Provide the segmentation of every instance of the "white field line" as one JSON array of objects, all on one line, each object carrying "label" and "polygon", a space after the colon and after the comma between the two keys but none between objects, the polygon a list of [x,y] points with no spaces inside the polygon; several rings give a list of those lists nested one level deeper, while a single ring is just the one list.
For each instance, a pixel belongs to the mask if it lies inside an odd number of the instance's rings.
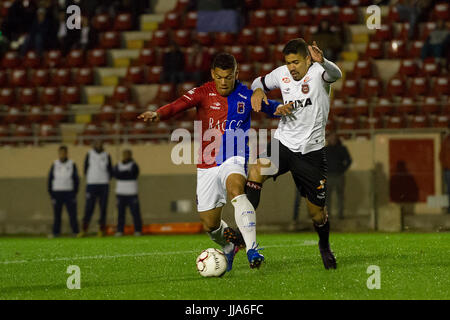
[{"label": "white field line", "polygon": [[[154,252],[149,252],[130,254],[104,255],[83,256],[67,257],[52,258],[48,259],[44,258],[42,259],[22,260],[18,260],[0,261],[0,265],[17,264],[33,263],[44,262],[52,262],[63,261],[101,259],[113,259],[127,257],[138,257],[158,255],[174,255],[189,254],[198,252],[198,250],[192,250],[188,251],[176,251]],[[317,241],[308,240],[301,243],[286,245],[273,245],[263,246],[263,248],[280,248],[285,247],[304,246],[308,246],[317,245]]]}]

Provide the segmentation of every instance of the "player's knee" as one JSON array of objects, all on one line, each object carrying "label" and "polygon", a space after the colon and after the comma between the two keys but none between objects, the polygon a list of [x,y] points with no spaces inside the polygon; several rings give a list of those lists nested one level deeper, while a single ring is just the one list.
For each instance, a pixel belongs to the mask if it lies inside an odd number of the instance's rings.
[{"label": "player's knee", "polygon": [[321,207],[317,206],[311,207],[310,205],[309,210],[309,212],[310,216],[314,223],[321,225],[325,223],[326,223],[327,217],[326,207]]},{"label": "player's knee", "polygon": [[208,233],[218,229],[220,227],[220,223],[218,223],[218,224],[214,221],[203,219],[202,218],[202,222],[204,231]]}]

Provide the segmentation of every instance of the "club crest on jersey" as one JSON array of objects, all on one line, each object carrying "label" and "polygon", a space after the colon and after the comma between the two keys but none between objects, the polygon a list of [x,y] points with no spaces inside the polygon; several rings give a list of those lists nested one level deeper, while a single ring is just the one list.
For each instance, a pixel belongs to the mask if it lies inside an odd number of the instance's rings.
[{"label": "club crest on jersey", "polygon": [[237,113],[240,114],[244,114],[245,112],[245,103],[243,102],[238,102],[237,105]]},{"label": "club crest on jersey", "polygon": [[309,85],[307,84],[302,84],[302,88],[301,89],[303,94],[305,94],[309,93]]},{"label": "club crest on jersey", "polygon": [[290,83],[290,81],[289,77],[285,77],[281,80],[285,83]]}]

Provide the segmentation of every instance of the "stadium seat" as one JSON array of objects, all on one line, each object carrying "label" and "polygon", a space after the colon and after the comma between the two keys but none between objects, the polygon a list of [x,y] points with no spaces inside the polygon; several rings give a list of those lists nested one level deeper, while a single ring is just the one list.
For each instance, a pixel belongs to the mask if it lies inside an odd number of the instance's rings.
[{"label": "stadium seat", "polygon": [[269,15],[267,11],[265,10],[256,10],[250,12],[250,15],[248,27],[266,27],[268,23],[269,19]]},{"label": "stadium seat", "polygon": [[116,119],[116,109],[114,105],[112,104],[104,104],[101,108],[99,113],[97,114],[96,119],[97,120],[100,122],[114,122]]},{"label": "stadium seat", "polygon": [[387,18],[388,22],[391,23],[400,22],[400,19],[398,11],[396,6],[394,5],[389,7],[389,10]]},{"label": "stadium seat", "polygon": [[43,87],[47,85],[48,84],[50,79],[49,74],[49,69],[37,69],[32,71],[31,80],[31,84],[34,86],[39,86]]},{"label": "stadium seat", "polygon": [[184,22],[184,28],[193,29],[195,29],[197,26],[197,11],[191,11],[187,13]]},{"label": "stadium seat", "polygon": [[380,97],[377,102],[373,110],[373,114],[376,116],[380,116],[389,115],[393,114],[395,110],[393,106],[393,102],[391,101],[389,97]]},{"label": "stadium seat", "polygon": [[5,117],[4,118],[4,122],[7,124],[19,123],[24,117],[22,113],[23,113],[23,110],[18,106],[7,106],[6,109]]},{"label": "stadium seat", "polygon": [[400,115],[391,115],[393,116],[388,116],[386,120],[386,126],[384,126],[388,129],[398,129],[405,128],[406,126],[406,121],[404,117]]},{"label": "stadium seat", "polygon": [[306,7],[302,7],[302,8],[297,9],[294,14],[293,20],[294,24],[299,25],[308,25],[312,22],[314,17],[310,8]]},{"label": "stadium seat", "polygon": [[73,50],[71,50],[67,56],[66,65],[71,68],[78,68],[83,66],[85,62],[84,50],[75,49]]},{"label": "stadium seat", "polygon": [[161,84],[158,89],[158,91],[155,98],[153,102],[160,105],[163,104],[170,102],[175,98],[175,88],[173,84]]},{"label": "stadium seat", "polygon": [[4,87],[8,86],[9,82],[7,72],[3,70],[0,69],[0,88],[3,87]]},{"label": "stadium seat", "polygon": [[409,54],[408,55],[412,58],[417,59],[421,57],[422,48],[424,44],[424,41],[422,40],[413,40],[415,41],[410,41],[409,52],[408,50]]},{"label": "stadium seat", "polygon": [[190,0],[177,0],[177,2],[174,11],[179,12],[184,12],[187,8],[190,2]]},{"label": "stadium seat", "polygon": [[360,93],[359,87],[359,83],[357,79],[355,78],[351,78],[347,77],[344,81],[342,86],[341,93],[342,95],[351,97],[355,97],[359,95]]},{"label": "stadium seat", "polygon": [[284,63],[284,57],[283,52],[282,52],[285,45],[283,44],[279,44],[274,47],[274,51],[273,55],[272,55],[274,59],[273,62],[277,63],[282,62]]},{"label": "stadium seat", "polygon": [[383,47],[382,42],[378,42],[372,41],[367,44],[367,45],[365,53],[366,58],[370,58],[377,59],[383,58],[384,54],[384,50]]},{"label": "stadium seat", "polygon": [[349,108],[345,100],[345,98],[334,98],[331,102],[330,113],[330,117],[340,117],[348,115],[349,111]]},{"label": "stadium seat", "polygon": [[76,74],[75,76],[74,83],[78,85],[90,85],[94,83],[94,76],[93,71],[91,68],[87,67],[83,67],[83,68],[78,69]]},{"label": "stadium seat", "polygon": [[[211,37],[210,33],[206,32],[196,32],[196,41],[202,46],[211,46],[213,43],[212,37]],[[239,43],[241,42],[239,41],[238,41]]]},{"label": "stadium seat", "polygon": [[30,107],[27,113],[25,118],[25,122],[30,124],[37,123],[41,122],[45,120],[45,117],[43,113],[44,109],[42,106],[36,105],[34,105]]},{"label": "stadium seat", "polygon": [[36,68],[40,67],[41,63],[41,60],[36,51],[28,51],[25,56],[23,60],[23,66],[26,68]]},{"label": "stadium seat", "polygon": [[242,81],[253,81],[255,77],[255,74],[254,69],[252,64],[244,63],[246,64],[241,64],[239,67],[239,79]]},{"label": "stadium seat", "polygon": [[50,113],[48,116],[47,120],[53,123],[59,123],[65,121],[67,118],[67,113],[66,115],[67,109],[64,105],[56,104],[58,105],[52,105],[50,108]]},{"label": "stadium seat", "polygon": [[234,34],[226,32],[219,32],[215,34],[215,43],[213,43],[217,46],[227,46],[236,44],[235,38]]},{"label": "stadium seat", "polygon": [[273,90],[272,90],[267,93],[267,95],[268,99],[277,100],[281,100],[282,98],[281,90],[278,88]]},{"label": "stadium seat", "polygon": [[23,87],[25,88],[20,88],[18,94],[18,101],[20,104],[27,105],[35,104],[37,101],[37,92],[35,88],[33,87]]},{"label": "stadium seat", "polygon": [[406,92],[407,82],[406,78],[405,78],[400,75],[394,75],[388,82],[386,90],[386,94],[390,97],[399,96],[403,96]]},{"label": "stadium seat", "polygon": [[438,64],[434,61],[429,60],[425,60],[420,71],[421,75],[435,77],[439,75],[440,73],[440,68]]},{"label": "stadium seat", "polygon": [[113,26],[114,31],[127,31],[132,29],[133,27],[132,15],[129,13],[121,13],[117,15],[114,21],[114,28]]},{"label": "stadium seat", "polygon": [[319,7],[318,10],[317,14],[314,21],[317,24],[324,20],[331,22],[336,18],[332,8],[330,7]]},{"label": "stadium seat", "polygon": [[282,41],[280,41],[284,44],[293,39],[298,38],[300,37],[301,31],[300,27],[298,26],[288,26],[284,28],[282,28],[282,35],[281,37]]},{"label": "stadium seat", "polygon": [[165,30],[156,30],[153,34],[152,44],[155,46],[160,47],[164,47],[168,46],[169,42],[169,35],[167,31]]},{"label": "stadium seat", "polygon": [[151,48],[144,48],[142,49],[141,49],[138,60],[141,65],[148,65],[146,66],[154,65],[156,61],[156,54],[155,49]]},{"label": "stadium seat", "polygon": [[421,113],[424,114],[436,114],[440,113],[441,107],[440,107],[438,99],[437,100],[436,96],[426,96],[421,104]]},{"label": "stadium seat", "polygon": [[25,69],[19,68],[21,69],[15,69],[11,70],[10,75],[11,76],[10,81],[9,81],[12,86],[19,87],[27,86],[28,84],[28,77],[27,70]]},{"label": "stadium seat", "polygon": [[298,3],[298,0],[280,0],[279,8],[280,7],[286,9],[291,9],[289,10],[295,9]]},{"label": "stadium seat", "polygon": [[131,90],[128,86],[122,85],[117,85],[114,90],[113,97],[112,97],[115,102],[125,103],[130,102],[131,98]]},{"label": "stadium seat", "polygon": [[259,75],[262,76],[267,74],[274,70],[276,68],[274,63],[269,62],[267,63],[262,63],[260,69]]},{"label": "stadium seat", "polygon": [[437,26],[435,21],[428,21],[423,24],[421,29],[420,40],[421,40],[425,41],[428,37],[431,32],[435,30]]},{"label": "stadium seat", "polygon": [[429,121],[427,116],[422,114],[418,115],[414,115],[411,120],[410,125],[411,128],[424,128],[429,127]]},{"label": "stadium seat", "polygon": [[97,123],[93,122],[86,124],[84,130],[82,134],[83,136],[83,143],[86,145],[90,145],[93,138],[94,137],[102,134],[103,133],[103,129],[101,125]]},{"label": "stadium seat", "polygon": [[374,129],[379,129],[383,128],[383,122],[381,117],[379,116],[373,116],[371,117],[362,117],[360,123],[360,129],[364,129],[368,130],[373,128]]},{"label": "stadium seat", "polygon": [[13,88],[6,87],[0,89],[0,104],[3,105],[10,105],[14,103],[15,99],[15,92]]},{"label": "stadium seat", "polygon": [[7,145],[10,143],[7,141],[2,141],[1,139],[4,138],[9,138],[10,134],[9,126],[4,124],[0,124],[0,141],[0,145]]},{"label": "stadium seat", "polygon": [[33,144],[33,140],[28,138],[31,138],[33,135],[33,131],[32,127],[28,124],[18,124],[15,128],[13,135],[14,136],[20,138],[25,138],[23,141],[24,144]]},{"label": "stadium seat", "polygon": [[145,76],[145,72],[143,67],[139,66],[130,66],[127,71],[126,79],[133,84],[140,84],[144,83],[146,79]]},{"label": "stadium seat", "polygon": [[354,65],[353,73],[356,77],[361,78],[367,78],[372,76],[373,74],[372,65],[370,60],[359,60],[355,62],[355,67]]},{"label": "stadium seat", "polygon": [[412,59],[405,59],[401,61],[401,62],[399,70],[399,74],[402,75],[409,77],[413,77],[417,75],[418,71],[418,67],[416,62]]},{"label": "stadium seat", "polygon": [[61,66],[63,61],[62,52],[59,50],[50,50],[45,53],[45,66],[49,67],[50,68],[56,68]]},{"label": "stadium seat", "polygon": [[356,8],[350,6],[346,6],[339,9],[339,14],[338,21],[342,23],[352,24],[356,24],[358,21],[358,13]]},{"label": "stadium seat", "polygon": [[115,31],[107,31],[105,32],[100,34],[99,44],[100,48],[107,49],[119,48],[121,44],[120,41],[119,33]]},{"label": "stadium seat", "polygon": [[446,76],[439,76],[434,79],[433,87],[433,91],[432,91],[436,96],[449,95],[450,95],[450,91],[449,78]]},{"label": "stadium seat", "polygon": [[59,68],[53,73],[52,80],[52,84],[56,86],[65,86],[70,84],[71,82],[71,69]]},{"label": "stadium seat", "polygon": [[404,41],[408,41],[409,35],[410,24],[408,23],[401,23],[400,26],[400,30],[398,36],[398,38],[404,40]]},{"label": "stadium seat", "polygon": [[264,9],[274,9],[278,8],[280,4],[279,1],[280,0],[261,0],[260,3],[260,7]]},{"label": "stadium seat", "polygon": [[93,49],[88,51],[88,55],[87,60],[89,66],[96,67],[101,67],[106,65],[107,61],[106,57],[106,53],[104,49]]},{"label": "stadium seat", "polygon": [[21,60],[17,51],[9,51],[5,53],[2,59],[2,67],[7,69],[11,69],[19,67],[21,64]]},{"label": "stadium seat", "polygon": [[437,19],[440,19],[445,21],[449,21],[450,19],[450,6],[448,2],[438,2],[440,3],[436,3],[434,7],[432,12],[433,16]]},{"label": "stadium seat", "polygon": [[150,127],[144,123],[140,121],[138,122],[133,122],[132,126],[130,129],[129,133],[131,137],[130,137],[128,141],[133,144],[138,142],[139,140],[144,141],[149,139],[144,138],[145,135],[149,135],[150,133]]},{"label": "stadium seat", "polygon": [[289,11],[285,9],[278,9],[274,11],[271,18],[271,24],[275,26],[285,26],[289,24],[291,19],[290,18]]},{"label": "stadium seat", "polygon": [[250,60],[254,62],[262,62],[266,61],[267,55],[267,50],[265,47],[261,46],[253,46],[250,50]]},{"label": "stadium seat", "polygon": [[357,120],[356,118],[350,116],[346,116],[346,117],[341,118],[339,122],[339,130],[353,130],[358,129],[358,125]]},{"label": "stadium seat", "polygon": [[2,17],[6,17],[8,15],[8,11],[11,6],[14,2],[13,0],[5,0],[0,3],[0,16]]},{"label": "stadium seat", "polygon": [[318,26],[316,25],[312,25],[310,26],[306,26],[304,29],[304,37],[305,41],[309,43],[313,41],[314,33],[315,35],[318,31]]},{"label": "stadium seat", "polygon": [[387,57],[390,59],[402,59],[406,58],[407,54],[407,52],[406,41],[405,41],[401,39],[394,39],[387,43],[386,42],[387,48]]},{"label": "stadium seat", "polygon": [[44,87],[41,96],[41,103],[46,104],[51,104],[53,105],[59,103],[59,91],[57,87],[53,86],[47,86],[49,87]]},{"label": "stadium seat", "polygon": [[109,15],[104,13],[102,14],[98,14],[92,18],[92,20],[91,24],[96,30],[100,32],[104,32],[110,30],[111,28],[111,20]]},{"label": "stadium seat", "polygon": [[66,86],[62,91],[62,93],[61,100],[63,104],[75,104],[80,102],[80,88],[76,85],[72,85],[70,86]]},{"label": "stadium seat", "polygon": [[402,98],[399,105],[398,105],[396,109],[397,113],[402,114],[408,114],[412,115],[417,113],[417,109],[418,105],[414,98],[410,97],[402,97]]},{"label": "stadium seat", "polygon": [[437,116],[433,123],[433,127],[440,128],[449,128],[450,124],[450,118],[448,114],[443,114],[445,115],[441,115]]},{"label": "stadium seat", "polygon": [[351,113],[354,117],[363,116],[368,116],[369,114],[369,102],[367,98],[357,98],[355,101],[354,105],[351,109]]},{"label": "stadium seat", "polygon": [[39,125],[37,131],[38,135],[40,138],[53,137],[57,137],[59,134],[58,126],[56,124],[49,122],[44,122]]},{"label": "stadium seat", "polygon": [[277,29],[274,27],[267,27],[262,29],[262,33],[260,35],[260,42],[265,45],[267,45],[274,44],[279,42],[279,37]]},{"label": "stadium seat", "polygon": [[189,29],[181,29],[176,31],[175,30],[173,39],[176,44],[182,47],[186,47],[191,45],[192,41],[191,32]]},{"label": "stadium seat", "polygon": [[137,117],[140,113],[139,114],[139,109],[137,105],[133,103],[126,103],[123,107],[121,112],[120,117],[122,121],[135,121]]},{"label": "stadium seat", "polygon": [[360,95],[362,97],[367,97],[367,98],[380,96],[383,92],[383,85],[381,80],[375,77],[372,77],[364,80],[364,87]]},{"label": "stadium seat", "polygon": [[412,96],[422,96],[427,94],[428,92],[428,82],[426,77],[422,77],[420,76],[412,79],[411,82],[410,86],[409,91]]},{"label": "stadium seat", "polygon": [[177,97],[181,97],[183,95],[187,92],[195,87],[197,87],[196,86],[195,82],[183,82],[185,83],[181,83],[177,88]]},{"label": "stadium seat", "polygon": [[246,27],[242,29],[238,36],[237,43],[238,43],[242,45],[252,45],[256,44],[257,40],[257,33],[255,29]]},{"label": "stadium seat", "polygon": [[151,67],[150,67],[148,75],[148,82],[151,83],[160,83],[161,77],[163,70],[162,66],[153,66]]},{"label": "stadium seat", "polygon": [[246,47],[238,45],[234,45],[229,48],[229,52],[233,55],[238,63],[243,63],[247,62],[247,54]]}]

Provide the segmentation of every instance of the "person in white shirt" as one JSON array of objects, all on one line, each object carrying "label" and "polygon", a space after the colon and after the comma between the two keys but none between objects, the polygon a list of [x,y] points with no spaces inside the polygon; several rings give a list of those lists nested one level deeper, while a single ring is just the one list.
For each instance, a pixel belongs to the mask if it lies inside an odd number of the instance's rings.
[{"label": "person in white shirt", "polygon": [[[258,162],[250,167],[246,191],[249,198],[256,210],[259,203],[262,184],[270,177],[276,178],[281,175],[290,171],[301,195],[306,198],[307,208],[319,237],[319,247],[323,262],[326,269],[333,269],[337,267],[336,260],[329,244],[329,223],[325,201],[327,194],[326,182],[327,176],[327,166],[325,152],[325,129],[328,117],[330,105],[329,96],[332,83],[342,77],[340,69],[333,63],[326,59],[314,40],[313,45],[309,45],[302,39],[298,38],[288,42],[283,50],[285,64],[262,77],[258,77],[252,84],[253,95],[251,100],[253,109],[259,113],[262,101],[267,101],[266,92],[280,88],[285,105],[282,118],[275,133],[272,146],[267,149],[273,152],[271,157],[268,153],[259,156]],[[266,174],[262,171],[272,166],[276,167],[274,174]],[[274,151],[278,152],[276,156],[272,155]]]},{"label": "person in white shirt", "polygon": [[68,158],[68,148],[65,146],[60,146],[58,151],[59,158],[53,162],[48,175],[48,191],[51,198],[54,214],[54,222],[51,237],[59,237],[61,230],[61,222],[63,206],[65,205],[69,216],[69,220],[72,231],[75,235],[79,233],[79,228],[77,218],[77,201],[76,197],[78,192],[79,184],[79,178],[76,164]]},{"label": "person in white shirt", "polygon": [[86,179],[86,198],[85,211],[83,221],[82,232],[79,237],[84,236],[88,229],[90,221],[92,217],[97,199],[99,200],[100,212],[99,227],[98,236],[104,236],[106,229],[106,222],[107,208],[109,189],[109,183],[113,173],[112,170],[112,163],[110,155],[103,149],[103,143],[100,139],[99,140],[94,141],[94,148],[87,153],[84,164],[84,171]]},{"label": "person in white shirt", "polygon": [[116,179],[116,191],[118,214],[118,223],[116,236],[122,236],[124,232],[126,208],[129,207],[134,221],[134,234],[137,236],[141,235],[142,231],[142,224],[138,194],[138,184],[137,180],[139,175],[139,167],[132,157],[132,151],[127,149],[122,152],[122,162],[119,162],[114,168],[113,172]]}]

